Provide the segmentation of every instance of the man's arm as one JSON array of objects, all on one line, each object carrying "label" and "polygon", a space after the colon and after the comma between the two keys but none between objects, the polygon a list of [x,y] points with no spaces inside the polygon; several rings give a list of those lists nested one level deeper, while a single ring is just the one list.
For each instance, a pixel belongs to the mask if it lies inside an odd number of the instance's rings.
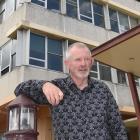
[{"label": "man's arm", "polygon": [[40,104],[45,104],[49,103],[53,105],[58,105],[59,103],[63,98],[63,94],[61,90],[54,84],[56,83],[52,81],[52,83],[42,80],[30,80],[23,82],[18,85],[15,90],[15,92],[14,90],[16,96],[21,95],[19,94],[23,94],[29,97],[37,103]]},{"label": "man's arm", "polygon": [[18,95],[23,94],[29,97],[37,103],[40,104],[45,104],[49,103],[47,101],[47,99],[44,94],[42,90],[42,88],[43,84],[47,81],[39,80],[30,80],[23,82],[19,84],[16,88],[14,92],[17,97]]},{"label": "man's arm", "polygon": [[128,140],[125,127],[122,120],[119,110],[119,109],[115,100],[111,92],[107,86],[106,89],[108,96],[108,102],[107,109],[108,121],[110,132],[111,135],[113,140]]}]

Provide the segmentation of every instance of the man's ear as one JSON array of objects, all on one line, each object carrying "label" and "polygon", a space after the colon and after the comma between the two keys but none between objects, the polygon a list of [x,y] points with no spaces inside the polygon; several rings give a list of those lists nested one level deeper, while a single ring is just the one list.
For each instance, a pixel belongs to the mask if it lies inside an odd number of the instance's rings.
[{"label": "man's ear", "polygon": [[64,60],[64,63],[66,67],[66,69],[69,73],[69,61],[68,60]]},{"label": "man's ear", "polygon": [[94,63],[94,58],[91,58],[91,65],[95,64]]},{"label": "man's ear", "polygon": [[69,67],[69,63],[68,60],[64,60],[64,63],[68,70]]}]

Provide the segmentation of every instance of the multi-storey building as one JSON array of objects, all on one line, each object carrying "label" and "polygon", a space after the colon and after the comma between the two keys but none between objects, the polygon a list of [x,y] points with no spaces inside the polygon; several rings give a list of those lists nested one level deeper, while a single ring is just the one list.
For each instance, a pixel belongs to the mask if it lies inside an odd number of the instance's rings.
[{"label": "multi-storey building", "polygon": [[[2,136],[6,130],[7,124],[7,118],[6,120],[7,113],[5,107],[11,100],[15,98],[14,91],[15,87],[21,82],[30,79],[43,79],[50,80],[52,79],[66,76],[68,72],[63,63],[65,56],[65,52],[71,43],[78,41],[86,43],[90,49],[97,47],[101,44],[136,26],[140,23],[140,2],[137,0],[68,0],[0,0],[0,135]],[[95,62],[91,70],[91,76],[100,80],[103,80],[110,88],[119,106],[120,110],[128,131],[129,139],[138,140],[138,130],[135,112],[133,103],[126,74],[123,72],[95,61]],[[39,140],[53,140],[53,133],[51,123],[51,116],[47,106],[40,106],[37,114],[38,122]],[[140,80],[136,75],[136,83],[139,92]]]}]

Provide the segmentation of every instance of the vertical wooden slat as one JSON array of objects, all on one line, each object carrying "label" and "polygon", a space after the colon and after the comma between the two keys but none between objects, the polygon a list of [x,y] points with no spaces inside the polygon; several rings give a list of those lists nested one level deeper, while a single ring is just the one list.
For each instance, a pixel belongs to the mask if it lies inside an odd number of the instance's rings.
[{"label": "vertical wooden slat", "polygon": [[139,130],[140,132],[140,103],[138,94],[136,85],[133,74],[131,73],[127,73],[128,77],[129,84],[131,92],[134,105],[136,113],[137,118],[138,120],[138,124]]}]

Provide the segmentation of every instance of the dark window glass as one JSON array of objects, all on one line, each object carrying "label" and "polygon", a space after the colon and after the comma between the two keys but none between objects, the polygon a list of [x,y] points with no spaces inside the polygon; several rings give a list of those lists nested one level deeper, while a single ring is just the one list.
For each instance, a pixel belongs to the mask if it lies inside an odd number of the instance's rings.
[{"label": "dark window glass", "polygon": [[130,20],[131,28],[132,28],[138,25],[138,19],[131,17],[130,16]]},{"label": "dark window glass", "polygon": [[48,38],[48,69],[56,70],[59,71],[63,71],[63,57],[62,53],[63,55],[62,45],[62,41],[57,40]]},{"label": "dark window glass", "polygon": [[79,2],[80,14],[84,15],[88,17],[92,18],[91,8],[91,4],[89,0],[80,0]]},{"label": "dark window glass", "polygon": [[109,9],[109,15],[111,20],[113,20],[117,21],[117,12],[115,10]]},{"label": "dark window glass", "polygon": [[5,12],[5,0],[1,0],[0,3],[0,25],[3,21],[3,19]]},{"label": "dark window glass", "polygon": [[96,78],[98,78],[98,74],[92,71],[91,73],[90,71],[90,76]]},{"label": "dark window glass", "polygon": [[61,6],[60,0],[47,0],[47,9],[49,9],[60,10],[60,4]]},{"label": "dark window glass", "polygon": [[30,58],[29,63],[29,64],[37,66],[44,67],[45,65],[45,63],[41,61],[35,60]]},{"label": "dark window glass", "polygon": [[1,71],[1,75],[3,75],[9,72],[9,66],[7,67]]},{"label": "dark window glass", "polygon": [[125,72],[121,71],[122,70],[117,70],[118,83],[122,84],[126,84],[126,81]]},{"label": "dark window glass", "polygon": [[111,20],[110,22],[111,24],[111,30],[115,32],[119,33],[119,31],[118,22],[116,21]]},{"label": "dark window glass", "polygon": [[45,60],[45,37],[40,35],[38,35],[31,33],[30,36],[30,57],[37,58],[37,59],[41,59]]},{"label": "dark window glass", "polygon": [[58,40],[50,39],[48,39],[48,53],[57,54],[58,55],[62,55],[62,42]]},{"label": "dark window glass", "polygon": [[104,15],[103,8],[103,6],[96,3],[93,3],[93,7],[94,13],[96,13],[100,15]]},{"label": "dark window glass", "polygon": [[41,6],[45,6],[45,0],[40,0],[42,1],[38,0],[31,0],[31,2],[37,4]]},{"label": "dark window glass", "polygon": [[49,54],[48,55],[48,69],[59,71],[63,71],[62,64],[63,66],[62,61],[62,57],[57,55]]},{"label": "dark window glass", "polygon": [[10,44],[8,43],[3,47],[2,52],[2,64],[1,68],[2,70],[6,68],[10,65]]},{"label": "dark window glass", "polygon": [[98,77],[97,65],[97,61],[94,61],[94,65],[93,63],[90,73],[90,76],[95,78],[99,78]]},{"label": "dark window glass", "polygon": [[100,77],[101,80],[112,81],[111,78],[111,68],[107,66],[100,63],[99,65]]},{"label": "dark window glass", "polygon": [[94,24],[97,26],[101,27],[105,27],[104,21],[104,17],[103,17],[99,15],[96,15],[95,13],[94,18]]},{"label": "dark window glass", "polygon": [[14,53],[11,57],[11,70],[13,70],[16,66],[16,53]]},{"label": "dark window glass", "polygon": [[93,63],[91,70],[93,71],[96,71],[97,73],[97,61],[94,61],[94,65]]},{"label": "dark window glass", "polygon": [[93,7],[94,17],[94,23],[96,26],[105,27],[104,15],[103,6],[95,3],[93,3]]},{"label": "dark window glass", "polygon": [[115,10],[109,9],[109,13],[110,19],[111,30],[115,32],[119,32],[119,28],[118,24],[117,13]]},{"label": "dark window glass", "polygon": [[120,31],[122,33],[130,29],[128,18],[128,16],[124,14],[119,12],[118,16],[119,15]]},{"label": "dark window glass", "polygon": [[84,16],[80,16],[80,19],[88,22],[92,23],[92,19],[89,18]]},{"label": "dark window glass", "polygon": [[66,11],[68,16],[72,17],[77,18],[77,0],[66,0]]}]

